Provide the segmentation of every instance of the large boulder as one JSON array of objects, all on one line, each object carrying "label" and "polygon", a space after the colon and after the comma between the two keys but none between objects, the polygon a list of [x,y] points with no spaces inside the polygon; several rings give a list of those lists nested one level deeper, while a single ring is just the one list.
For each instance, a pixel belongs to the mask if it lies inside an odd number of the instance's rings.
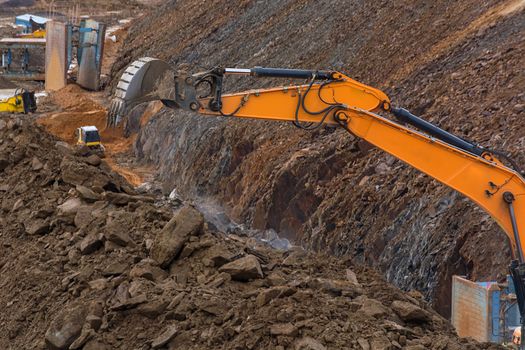
[{"label": "large boulder", "polygon": [[104,197],[107,201],[115,205],[120,206],[124,206],[129,203],[141,201],[150,203],[154,202],[154,198],[149,196],[137,195],[130,195],[125,193],[105,192]]},{"label": "large boulder", "polygon": [[430,319],[429,313],[417,306],[411,303],[397,300],[391,303],[391,308],[402,320],[410,322],[428,322]]},{"label": "large boulder", "polygon": [[295,337],[297,336],[299,332],[297,327],[290,323],[277,323],[279,324],[274,324],[270,326],[270,334],[274,336],[280,336]]},{"label": "large boulder", "polygon": [[259,262],[257,258],[253,255],[248,255],[244,257],[224,265],[218,269],[221,272],[225,272],[231,275],[233,280],[242,281],[247,281],[251,279],[264,278],[264,276]]},{"label": "large boulder", "polygon": [[73,185],[82,185],[88,181],[93,174],[90,172],[85,171],[87,166],[83,167],[78,163],[72,161],[72,160],[64,158],[64,159],[60,165],[61,175],[64,182]]},{"label": "large boulder", "polygon": [[93,166],[98,166],[101,164],[101,160],[100,157],[95,154],[92,154],[85,159],[86,163],[87,163]]},{"label": "large boulder", "polygon": [[45,220],[41,219],[37,219],[24,223],[24,224],[26,231],[26,233],[30,235],[34,235],[45,234],[49,232],[50,228],[50,226]]},{"label": "large boulder", "polygon": [[361,302],[361,306],[359,312],[373,318],[380,318],[385,316],[391,313],[391,311],[379,301],[374,299],[370,299],[365,297],[355,299],[357,302]]},{"label": "large boulder", "polygon": [[189,238],[190,236],[198,234],[201,231],[204,221],[202,214],[194,208],[186,206],[179,210],[174,216],[156,236],[150,251],[151,257],[163,268],[168,267],[172,261],[172,260],[176,258]]},{"label": "large boulder", "polygon": [[173,325],[171,325],[166,328],[159,336],[154,339],[153,340],[151,346],[153,349],[157,349],[162,347],[167,344],[170,340],[174,338],[175,336],[179,331],[177,327]]},{"label": "large boulder", "polygon": [[81,207],[77,209],[74,219],[74,223],[77,228],[84,228],[89,227],[93,220],[94,219],[92,215],[93,208],[89,206],[81,206]]},{"label": "large boulder", "polygon": [[147,261],[143,260],[132,268],[130,272],[130,277],[135,278],[144,278],[155,282],[159,282],[163,280],[167,277],[167,272],[157,266],[153,265]]},{"label": "large boulder", "polygon": [[74,216],[77,212],[83,205],[81,200],[79,198],[74,197],[67,199],[65,202],[58,206],[58,210],[60,214],[65,215],[70,215]]},{"label": "large boulder", "polygon": [[79,243],[79,247],[81,254],[85,255],[93,253],[101,247],[103,242],[102,243],[101,235],[97,233],[90,233]]},{"label": "large boulder", "polygon": [[100,195],[89,188],[85,186],[80,185],[76,185],[76,190],[80,196],[82,198],[87,202],[91,203],[100,200]]},{"label": "large boulder", "polygon": [[259,293],[256,299],[256,306],[261,307],[269,303],[273,299],[285,297],[290,296],[296,293],[296,289],[286,286],[279,286],[270,288],[264,290]]},{"label": "large boulder", "polygon": [[56,318],[51,323],[45,335],[45,342],[49,349],[57,350],[68,349],[71,344],[80,336],[85,319],[87,315],[87,310],[84,306],[80,305],[75,307],[67,309],[58,314]]}]

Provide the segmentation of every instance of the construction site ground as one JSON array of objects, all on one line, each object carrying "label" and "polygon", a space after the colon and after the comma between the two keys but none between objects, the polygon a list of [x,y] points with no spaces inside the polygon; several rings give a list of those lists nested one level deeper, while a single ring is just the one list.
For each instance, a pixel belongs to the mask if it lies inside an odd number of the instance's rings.
[{"label": "construction site ground", "polygon": [[[88,92],[73,83],[39,98],[36,115],[0,115],[0,309],[0,349],[291,349],[304,350],[337,349],[499,349],[498,345],[459,338],[449,321],[451,276],[457,273],[484,281],[503,278],[510,256],[503,232],[487,215],[464,198],[348,134],[326,128],[310,134],[284,124],[199,117],[166,110],[158,101],[133,110],[127,123],[114,128],[106,128],[106,109],[121,72],[134,58],[154,56],[195,71],[219,65],[252,67],[256,65],[340,70],[368,84],[384,89],[396,102],[458,134],[509,152],[524,165],[525,58],[525,0],[464,1],[438,0],[431,4],[408,0],[393,4],[387,0],[374,2],[288,0],[274,3],[247,1],[186,1],[89,1],[90,14],[115,26],[115,39],[106,40],[102,91]],[[5,19],[22,11],[46,11],[47,1],[0,1],[0,34],[13,33]],[[76,144],[75,129],[87,125],[97,125],[106,151],[103,159]],[[254,81],[228,81],[228,89],[251,88]],[[0,77],[0,87],[21,86]],[[25,88],[42,89],[42,83],[23,83]]]},{"label": "construction site ground", "polygon": [[203,349],[208,348],[231,349],[396,349],[493,349],[498,347],[457,338],[449,322],[426,305],[418,292],[405,293],[387,283],[377,272],[348,260],[307,252],[298,247],[285,251],[278,251],[240,231],[235,234],[221,232],[204,220],[201,213],[178,200],[138,192],[103,160],[84,150],[78,150],[49,134],[43,127],[25,116],[0,117],[1,218],[0,299],[4,311],[0,316],[0,346],[4,349]]}]

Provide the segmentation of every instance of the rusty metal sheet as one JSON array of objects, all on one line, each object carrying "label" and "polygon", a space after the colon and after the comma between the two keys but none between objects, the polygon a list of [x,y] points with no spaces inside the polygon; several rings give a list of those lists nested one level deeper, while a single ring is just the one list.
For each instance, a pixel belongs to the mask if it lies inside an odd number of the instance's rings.
[{"label": "rusty metal sheet", "polygon": [[53,91],[58,90],[66,86],[67,82],[67,34],[66,25],[63,23],[55,21],[49,21],[46,25],[46,45],[45,80],[45,89]]},{"label": "rusty metal sheet", "polygon": [[491,296],[494,291],[499,290],[495,284],[491,285],[484,285],[471,281],[459,276],[453,276],[452,287],[452,309],[451,320],[459,336],[464,337],[471,337],[479,341],[492,341],[492,303]]}]

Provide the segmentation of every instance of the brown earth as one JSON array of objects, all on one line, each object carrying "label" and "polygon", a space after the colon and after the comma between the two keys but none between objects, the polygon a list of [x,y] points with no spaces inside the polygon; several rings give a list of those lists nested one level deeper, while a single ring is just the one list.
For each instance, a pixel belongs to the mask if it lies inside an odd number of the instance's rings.
[{"label": "brown earth", "polygon": [[5,349],[202,349],[207,348],[232,349],[494,349],[498,346],[458,339],[449,323],[426,305],[418,292],[405,293],[387,283],[375,271],[348,260],[305,252],[299,248],[284,252],[277,251],[248,237],[223,233],[206,223],[198,211],[181,203],[138,193],[103,160],[82,150],[76,151],[67,144],[48,134],[28,117],[0,117],[0,271],[2,276],[0,292],[0,348]]},{"label": "brown earth", "polygon": [[95,98],[98,93],[91,93],[84,90],[77,85],[71,84],[60,90],[51,93],[39,107],[50,111],[40,115],[37,122],[42,125],[51,133],[72,145],[77,144],[76,131],[79,127],[90,125],[96,126],[100,133],[102,142],[105,148],[105,154],[109,165],[120,173],[131,183],[135,186],[141,184],[151,171],[151,167],[146,166],[129,168],[123,165],[119,165],[115,158],[130,157],[129,152],[136,138],[135,134],[125,137],[123,127],[115,128],[106,128],[106,109],[97,102]]},{"label": "brown earth", "polygon": [[[309,134],[284,124],[216,118],[201,118],[187,114],[162,111],[141,130],[134,147],[137,159],[159,167],[159,177],[168,193],[173,188],[188,198],[218,201],[233,219],[259,229],[271,229],[305,247],[355,259],[380,269],[389,281],[404,289],[418,289],[443,316],[450,313],[450,284],[453,273],[479,280],[497,279],[506,273],[510,255],[503,232],[485,213],[461,196],[389,156],[342,132],[327,130]],[[267,66],[341,70],[354,78],[387,91],[395,102],[452,132],[486,146],[508,151],[518,163],[525,164],[525,124],[523,116],[525,103],[525,41],[525,14],[522,1],[513,0],[420,2],[412,0],[363,2],[290,0],[271,3],[245,0],[236,2],[208,1],[168,2],[134,24],[124,45],[121,58],[113,67],[113,85],[127,64],[141,56],[158,57],[196,71],[220,65],[238,67]],[[231,80],[227,86],[239,89],[254,87],[253,81]],[[262,85],[283,84],[274,80]]]}]

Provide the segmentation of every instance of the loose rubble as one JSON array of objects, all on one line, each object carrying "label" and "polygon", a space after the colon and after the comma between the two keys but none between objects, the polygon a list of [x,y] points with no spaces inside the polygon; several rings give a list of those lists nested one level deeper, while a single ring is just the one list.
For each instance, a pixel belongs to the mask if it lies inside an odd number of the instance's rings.
[{"label": "loose rubble", "polygon": [[[297,248],[287,251],[278,251],[252,238],[223,233],[209,227],[199,212],[187,204],[174,207],[148,196],[140,195],[103,161],[94,165],[47,134],[30,120],[17,117],[1,117],[6,126],[0,132],[0,157],[6,165],[0,173],[1,206],[0,227],[0,272],[2,276],[0,292],[0,335],[0,348],[91,349],[202,349],[207,348],[230,349],[489,349],[498,347],[457,338],[450,324],[422,301],[386,283],[377,273],[350,260],[309,253]],[[34,171],[35,158],[43,165]]]}]

